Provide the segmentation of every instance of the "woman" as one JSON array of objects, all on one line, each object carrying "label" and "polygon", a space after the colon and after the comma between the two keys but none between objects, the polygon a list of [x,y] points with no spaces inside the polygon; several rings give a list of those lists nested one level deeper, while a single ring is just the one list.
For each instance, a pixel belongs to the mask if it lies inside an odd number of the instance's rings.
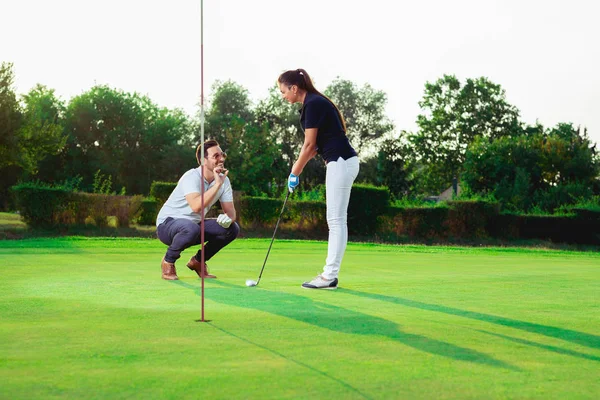
[{"label": "woman", "polygon": [[278,79],[279,88],[284,99],[291,103],[302,103],[301,116],[300,118],[305,137],[303,146],[288,178],[288,188],[291,193],[299,184],[299,177],[308,161],[319,153],[326,163],[326,188],[327,220],[329,228],[328,255],[322,273],[309,282],[303,282],[302,287],[309,289],[337,289],[341,262],[347,245],[347,212],[352,185],[359,172],[359,162],[356,151],[351,146],[346,135],[346,128],[344,120],[339,110],[331,100],[316,90],[307,72],[301,69],[283,72]]}]

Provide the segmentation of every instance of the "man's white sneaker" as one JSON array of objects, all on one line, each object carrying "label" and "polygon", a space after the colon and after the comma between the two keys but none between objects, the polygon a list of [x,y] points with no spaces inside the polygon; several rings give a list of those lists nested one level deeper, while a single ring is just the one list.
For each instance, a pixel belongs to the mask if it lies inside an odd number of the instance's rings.
[{"label": "man's white sneaker", "polygon": [[338,278],[330,279],[325,279],[322,275],[318,275],[318,276],[309,282],[304,282],[302,285],[303,288],[310,289],[328,289],[330,290],[337,289],[338,282]]}]

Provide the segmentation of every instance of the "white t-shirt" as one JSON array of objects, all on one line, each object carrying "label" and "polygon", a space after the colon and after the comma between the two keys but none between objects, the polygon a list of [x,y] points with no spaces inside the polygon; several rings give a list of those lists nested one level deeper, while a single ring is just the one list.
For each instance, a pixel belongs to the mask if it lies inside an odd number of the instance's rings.
[{"label": "white t-shirt", "polygon": [[[204,188],[205,194],[215,183],[214,179],[210,184],[201,176],[200,167],[187,171],[180,179],[176,187],[158,213],[156,224],[158,226],[169,217],[176,218],[183,218],[191,220],[197,223],[201,221],[201,215],[193,211],[186,200],[185,196],[192,193],[201,193],[201,182],[204,181]],[[204,215],[208,212],[211,207],[218,201],[222,202],[233,202],[233,196],[231,184],[229,178],[226,176],[224,182],[210,204],[205,204]]]}]

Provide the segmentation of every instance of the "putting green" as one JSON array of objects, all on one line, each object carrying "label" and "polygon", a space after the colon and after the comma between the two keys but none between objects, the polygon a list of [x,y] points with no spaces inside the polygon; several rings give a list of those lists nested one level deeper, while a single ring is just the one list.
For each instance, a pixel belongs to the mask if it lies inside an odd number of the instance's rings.
[{"label": "putting green", "polygon": [[95,398],[260,399],[341,398],[346,399],[595,398],[600,391],[600,307],[600,254],[517,249],[399,246],[350,243],[342,267],[338,291],[314,291],[302,289],[299,284],[320,272],[327,248],[324,242],[275,240],[259,287],[245,287],[246,279],[257,279],[270,239],[239,239],[209,262],[210,269],[219,279],[205,281],[205,322],[196,322],[201,316],[201,281],[184,264],[194,252],[187,250],[178,263],[179,282],[160,280],[160,261],[166,248],[158,240],[62,238],[0,241],[0,366],[1,398],[14,399]]}]

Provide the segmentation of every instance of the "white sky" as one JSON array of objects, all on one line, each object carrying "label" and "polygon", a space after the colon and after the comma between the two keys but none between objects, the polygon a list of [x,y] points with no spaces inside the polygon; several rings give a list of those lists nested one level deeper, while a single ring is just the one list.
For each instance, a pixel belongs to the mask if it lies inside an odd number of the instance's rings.
[{"label": "white sky", "polygon": [[[204,85],[207,97],[214,79],[231,79],[247,88],[254,100],[264,98],[281,71],[302,67],[308,71],[320,90],[338,76],[360,85],[367,83],[388,95],[387,114],[399,129],[414,130],[425,82],[434,81],[444,74],[455,74],[460,80],[485,76],[505,89],[508,101],[521,111],[522,120],[532,124],[537,120],[547,127],[560,122],[568,122],[587,127],[591,138],[600,143],[600,25],[597,21],[599,6],[596,0],[365,0],[204,0]],[[198,110],[200,91],[200,0],[0,0],[0,61],[13,61],[18,94],[25,93],[37,83],[45,84],[66,100],[87,90],[96,83],[145,94],[161,106],[182,108],[192,115]]]}]

